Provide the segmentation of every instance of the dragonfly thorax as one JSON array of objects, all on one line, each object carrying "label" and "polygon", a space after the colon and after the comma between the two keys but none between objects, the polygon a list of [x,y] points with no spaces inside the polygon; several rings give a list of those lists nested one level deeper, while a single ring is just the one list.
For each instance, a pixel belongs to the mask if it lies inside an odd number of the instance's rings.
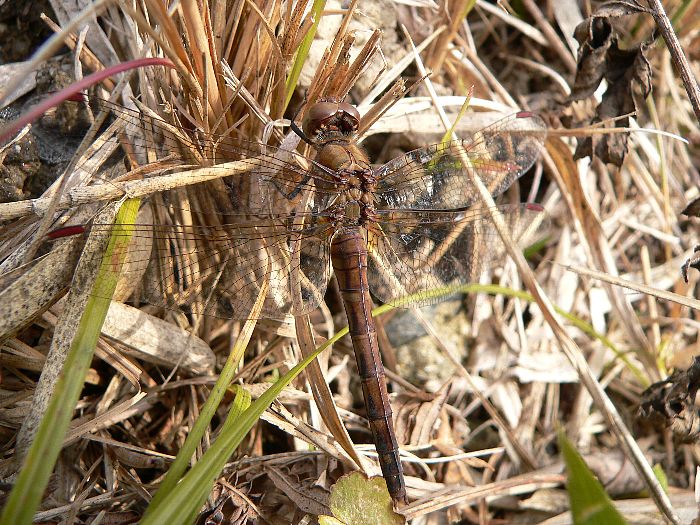
[{"label": "dragonfly thorax", "polygon": [[347,140],[340,140],[335,142],[325,143],[319,150],[316,157],[316,161],[331,170],[326,176],[332,177],[334,185],[340,198],[336,202],[337,208],[333,211],[336,223],[359,225],[374,217],[374,201],[373,196],[375,189],[376,177],[370,166],[365,153],[361,148]]},{"label": "dragonfly thorax", "polygon": [[340,183],[346,183],[349,177],[354,176],[361,180],[371,178],[371,169],[366,154],[361,148],[347,140],[338,140],[324,143],[318,150],[315,160],[319,163],[329,168],[336,173]]},{"label": "dragonfly thorax", "polygon": [[360,198],[354,198],[351,191],[342,194],[340,198],[328,211],[336,228],[364,226],[375,218],[376,214],[374,207],[371,203],[367,205],[367,199],[365,195],[361,195]]}]

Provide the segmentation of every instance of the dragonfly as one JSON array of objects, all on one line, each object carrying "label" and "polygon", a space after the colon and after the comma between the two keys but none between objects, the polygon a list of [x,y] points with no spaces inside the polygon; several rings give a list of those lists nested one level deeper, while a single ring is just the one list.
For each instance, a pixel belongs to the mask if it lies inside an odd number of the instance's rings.
[{"label": "dragonfly", "polygon": [[[140,139],[172,158],[188,158],[191,166],[207,154],[224,160],[256,159],[255,167],[183,191],[175,190],[151,197],[159,220],[130,227],[133,236],[148,241],[131,248],[129,271],[141,285],[131,299],[199,315],[233,319],[248,319],[264,283],[268,290],[258,318],[273,318],[311,313],[323,300],[328,283],[334,273],[344,305],[366,406],[366,413],[384,479],[394,503],[406,502],[406,489],[372,309],[372,295],[387,305],[418,307],[441,300],[431,290],[456,291],[460,285],[475,281],[499,253],[498,234],[469,174],[477,175],[494,197],[500,195],[538,160],[547,130],[542,118],[530,112],[514,113],[464,139],[422,147],[375,167],[357,140],[362,115],[349,103],[330,98],[311,104],[297,134],[311,145],[312,155],[304,155],[289,147],[272,147],[256,142],[177,131],[165,121],[114,105],[107,107],[139,132]],[[540,205],[525,203],[498,207],[515,240],[527,239],[545,215]],[[151,264],[146,271],[133,261]]]}]

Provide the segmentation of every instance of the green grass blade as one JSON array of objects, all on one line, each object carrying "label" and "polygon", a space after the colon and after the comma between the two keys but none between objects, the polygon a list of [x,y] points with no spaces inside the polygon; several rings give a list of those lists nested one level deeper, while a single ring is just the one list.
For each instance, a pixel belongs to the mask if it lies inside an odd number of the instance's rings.
[{"label": "green grass blade", "polygon": [[567,490],[569,494],[572,517],[574,525],[596,525],[600,524],[613,525],[625,525],[627,522],[615,507],[601,484],[563,433],[559,433],[559,442],[563,457],[566,464],[568,477]]},{"label": "green grass blade", "polygon": [[469,91],[463,103],[457,116],[449,129],[445,133],[442,137],[440,141],[442,145],[452,141],[456,128],[458,124],[464,116],[469,107],[472,98],[473,86]]},{"label": "green grass blade", "polygon": [[164,494],[157,508],[141,521],[141,525],[153,525],[165,523],[169,525],[187,525],[193,513],[200,509],[202,492],[206,492],[204,499],[208,495],[211,485],[223,468],[225,461],[236,449],[264,412],[288,384],[301,373],[306,366],[329,346],[333,344],[349,332],[344,328],[278,380],[239,416],[228,418],[220,435],[202,457],[172,490]]},{"label": "green grass blade", "polygon": [[188,508],[196,519],[196,515],[205,503],[212,490],[214,482],[223,470],[232,453],[240,443],[233,443],[227,438],[238,424],[238,418],[251,406],[251,398],[250,393],[240,386],[235,386],[236,393],[233,404],[212,452],[205,456],[198,464],[191,479],[182,481],[193,490],[190,497],[192,501]]},{"label": "green grass blade", "polygon": [[105,292],[99,297],[92,296],[88,300],[63,368],[35,437],[2,513],[0,525],[16,525],[31,524],[59,454],[84,382],[111,300],[107,299],[115,289],[133,227],[140,201],[136,199],[129,199],[122,205],[115,219],[115,227],[102,260],[94,286]]},{"label": "green grass blade", "polygon": [[256,320],[268,291],[269,282],[265,281],[262,286],[259,295],[251,312],[251,319],[247,320],[210,394],[176,458],[167,473],[145,513],[143,523],[159,515],[158,511],[183,476],[217,409],[232,381],[239,363],[249,342],[256,324]]},{"label": "green grass blade", "polygon": [[[177,518],[174,522],[191,523],[205,502],[211,491],[214,481],[223,469],[232,452],[224,447],[225,443],[221,439],[236,422],[239,417],[250,405],[251,398],[249,393],[239,386],[235,386],[236,393],[232,408],[227,417],[219,437],[201,459],[183,479],[181,483],[176,485],[168,491],[163,490],[163,483],[159,488],[158,494],[160,497],[157,505],[151,504],[140,523],[144,525],[150,523],[163,523],[171,512],[173,506],[181,516]],[[181,450],[177,457],[186,459]],[[188,440],[193,434],[194,430],[188,436]],[[168,475],[175,471],[171,468]],[[187,518],[182,520],[182,515]]]}]

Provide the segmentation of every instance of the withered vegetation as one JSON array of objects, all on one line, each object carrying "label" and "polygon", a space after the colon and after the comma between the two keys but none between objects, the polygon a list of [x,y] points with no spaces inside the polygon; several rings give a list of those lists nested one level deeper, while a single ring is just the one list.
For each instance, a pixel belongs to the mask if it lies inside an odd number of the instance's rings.
[{"label": "withered vegetation", "polygon": [[[207,276],[188,286],[187,309],[168,308],[170,299],[112,307],[37,519],[44,523],[132,523],[139,520],[195,422],[237,340],[249,338],[232,383],[248,390],[253,399],[348,323],[332,278],[320,306],[305,316],[257,320],[250,335],[245,322],[220,316],[212,290],[228,274],[216,264],[230,239],[215,234],[236,207],[217,167],[221,162],[275,158],[290,149],[312,156],[312,149],[288,128],[291,119],[300,127],[308,107],[320,99],[350,100],[362,113],[361,141],[377,164],[440,139],[446,130],[437,113],[443,111],[462,139],[502,115],[524,109],[540,114],[550,129],[540,161],[501,197],[501,203],[538,202],[550,219],[527,259],[544,296],[557,308],[555,320],[528,279],[508,258],[467,293],[426,309],[396,309],[376,318],[410,501],[400,512],[415,523],[541,522],[568,510],[564,468],[558,455],[557,430],[564,429],[614,500],[649,491],[650,515],[658,516],[665,503],[644,468],[658,463],[665,469],[676,513],[697,510],[693,495],[698,449],[670,431],[680,429],[696,437],[692,399],[681,413],[645,396],[645,417],[656,408],[662,417],[641,419],[636,414],[645,388],[690,365],[700,350],[695,308],[674,302],[673,293],[692,298],[698,292],[699,273],[686,265],[688,284],[679,271],[699,239],[696,219],[681,218],[679,212],[698,196],[698,125],[665,45],[656,38],[654,18],[633,9],[592,12],[590,2],[491,2],[328,2],[321,11],[308,1],[179,2],[170,12],[162,2],[110,3],[92,16],[87,33],[72,25],[78,13],[58,12],[55,30],[71,49],[69,73],[93,71],[139,57],[166,57],[175,67],[148,67],[102,83],[88,98],[111,98],[97,106],[86,104],[76,112],[111,110],[122,117],[94,127],[93,139],[55,182],[41,194],[10,165],[23,136],[2,149],[4,182],[20,177],[13,188],[1,186],[5,203],[0,204],[0,324],[1,330],[0,434],[2,479],[13,480],[28,450],[82,313],[81,304],[60,299],[71,288],[85,288],[74,267],[87,248],[82,237],[47,242],[46,231],[70,224],[87,224],[111,201],[149,192],[137,221],[155,240],[131,247],[131,254],[160,253],[160,257],[134,257],[115,297],[154,296],[145,283],[159,283],[170,292],[183,284],[157,263],[177,257],[181,272]],[[340,476],[356,470],[378,475],[349,337],[342,339],[295,379],[247,433],[218,477],[203,513],[221,512],[227,523],[314,523],[317,515],[330,514],[329,493]],[[700,53],[697,2],[669,2],[678,38],[691,61]],[[196,463],[218,436],[235,398],[231,390],[218,408],[191,462]],[[162,249],[158,232],[177,232],[177,225],[208,228],[205,235],[168,239]],[[46,71],[45,56],[26,62],[32,71]],[[625,281],[652,287],[642,293],[629,293]],[[259,199],[252,186],[236,194]],[[156,176],[160,187],[139,190]],[[168,129],[151,127],[159,118],[168,123]],[[596,278],[574,267],[596,270]],[[459,115],[469,93],[468,112]]]}]

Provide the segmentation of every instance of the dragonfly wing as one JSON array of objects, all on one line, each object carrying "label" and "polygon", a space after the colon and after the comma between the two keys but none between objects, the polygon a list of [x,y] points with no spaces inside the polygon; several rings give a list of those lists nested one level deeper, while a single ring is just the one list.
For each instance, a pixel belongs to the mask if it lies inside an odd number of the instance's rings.
[{"label": "dragonfly wing", "polygon": [[[93,102],[103,110],[110,113],[122,123],[129,136],[131,151],[156,153],[161,170],[175,170],[206,168],[214,173],[218,172],[227,177],[226,184],[232,191],[235,204],[243,206],[250,212],[264,213],[280,199],[293,201],[306,190],[313,190],[313,199],[307,204],[314,213],[324,210],[338,193],[337,180],[332,173],[295,151],[296,143],[284,144],[280,147],[269,146],[255,141],[247,141],[232,135],[207,134],[197,130],[178,127],[154,115],[132,110],[96,97]],[[251,169],[233,174],[229,162],[240,160],[250,161]],[[254,191],[242,192],[240,191],[251,187]],[[246,196],[242,201],[237,200],[241,194]],[[263,190],[254,190],[261,185]]]},{"label": "dragonfly wing", "polygon": [[[378,221],[375,228],[370,231],[368,244],[370,253],[368,278],[371,292],[382,302],[403,307],[418,307],[436,303],[463,284],[478,281],[482,272],[505,255],[505,249],[486,208],[475,208],[465,211],[392,213],[390,220]],[[539,206],[523,204],[498,207],[505,220],[513,239],[522,244],[531,240],[535,229],[546,220],[546,215]],[[448,292],[437,297],[435,292],[444,291]]]},{"label": "dragonfly wing", "polygon": [[[317,307],[323,297],[330,274],[329,246],[327,226],[306,227],[293,231],[271,221],[261,221],[237,226],[202,227],[173,225],[167,226],[135,227],[133,238],[153,238],[152,248],[130,248],[129,259],[133,260],[151,260],[138,291],[132,297],[135,303],[145,303],[193,314],[224,318],[248,319],[263,284],[266,280],[269,287],[259,318],[278,318],[290,313],[296,315],[307,313]],[[123,268],[123,279],[140,279],[136,264]],[[136,241],[132,246],[146,246]],[[102,297],[99,289],[93,293]]]},{"label": "dragonfly wing", "polygon": [[[534,114],[521,112],[502,119],[463,140],[433,145],[412,151],[376,169],[377,183],[376,189],[377,209],[394,209],[433,210],[463,208],[468,207],[478,202],[478,193],[464,170],[473,169],[495,197],[503,192],[518,178],[533,165],[539,156],[546,134],[546,126],[542,119]],[[465,157],[463,162],[462,151]]]}]

